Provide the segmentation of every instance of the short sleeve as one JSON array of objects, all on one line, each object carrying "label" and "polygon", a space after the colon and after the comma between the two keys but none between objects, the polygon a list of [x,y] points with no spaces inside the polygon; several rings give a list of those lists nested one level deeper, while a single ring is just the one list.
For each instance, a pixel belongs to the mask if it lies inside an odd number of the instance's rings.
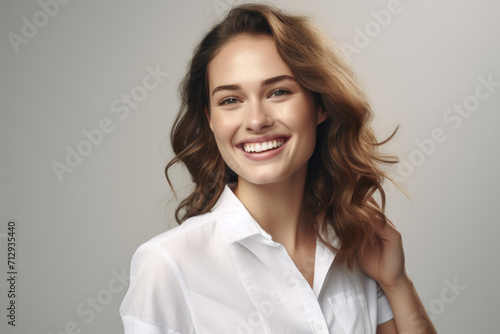
[{"label": "short sleeve", "polygon": [[392,319],[393,317],[392,309],[388,300],[380,286],[377,283],[377,325],[379,325],[388,321]]},{"label": "short sleeve", "polygon": [[189,305],[189,299],[182,275],[173,260],[165,250],[157,245],[151,245],[146,243],[137,250],[132,259],[130,274],[130,286],[121,305],[120,310],[125,334],[186,334],[195,333]]}]

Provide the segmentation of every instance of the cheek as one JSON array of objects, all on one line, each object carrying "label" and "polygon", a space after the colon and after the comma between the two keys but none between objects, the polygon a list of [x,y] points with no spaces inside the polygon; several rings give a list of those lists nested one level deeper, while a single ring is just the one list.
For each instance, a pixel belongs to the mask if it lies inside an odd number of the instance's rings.
[{"label": "cheek", "polygon": [[301,134],[306,137],[311,136],[315,137],[317,122],[314,106],[306,101],[303,102],[294,106],[288,113],[287,121],[293,129]]},{"label": "cheek", "polygon": [[301,152],[310,156],[314,150],[316,143],[317,121],[314,106],[310,104],[306,103],[301,106],[301,112],[296,114],[294,121],[295,127],[296,132],[300,135],[301,147],[302,147]]},{"label": "cheek", "polygon": [[220,115],[216,115],[212,120],[212,129],[217,146],[220,154],[225,163],[237,174],[240,174],[240,168],[238,164],[235,159],[235,150],[233,146],[235,139],[235,135],[238,129],[238,124],[234,118],[228,117],[220,117]]},{"label": "cheek", "polygon": [[222,145],[231,144],[232,139],[237,129],[237,123],[230,117],[223,117],[217,114],[212,114],[211,127],[218,145],[220,146]]}]

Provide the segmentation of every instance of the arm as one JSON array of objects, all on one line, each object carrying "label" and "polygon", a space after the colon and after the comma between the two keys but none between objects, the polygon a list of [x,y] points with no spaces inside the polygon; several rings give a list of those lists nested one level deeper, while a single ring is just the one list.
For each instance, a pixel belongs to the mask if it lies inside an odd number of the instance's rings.
[{"label": "arm", "polygon": [[388,299],[394,314],[394,319],[382,324],[377,327],[377,334],[415,333],[424,333],[435,334],[436,331],[429,318],[411,281],[406,274],[400,285],[392,287],[382,287]]},{"label": "arm", "polygon": [[[404,254],[401,235],[390,221],[387,221],[381,232],[384,239],[383,246],[379,253],[371,252],[363,255],[359,264],[361,269],[369,276],[376,280],[384,292],[391,306],[394,315],[394,319],[379,325],[377,329],[377,334],[384,334],[403,333],[407,334],[418,333],[434,334],[436,331],[428,315],[423,306],[410,278],[406,272],[404,262]],[[380,223],[380,220],[374,218],[374,223]]]}]

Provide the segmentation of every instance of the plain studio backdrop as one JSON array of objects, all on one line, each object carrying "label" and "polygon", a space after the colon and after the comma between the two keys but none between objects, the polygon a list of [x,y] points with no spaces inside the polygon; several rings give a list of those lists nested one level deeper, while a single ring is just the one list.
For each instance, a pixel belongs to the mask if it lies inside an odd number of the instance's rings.
[{"label": "plain studio backdrop", "polygon": [[[172,156],[168,135],[179,105],[177,88],[195,46],[205,32],[233,5],[244,2],[235,0],[197,1],[2,1],[0,5],[1,48],[0,129],[1,164],[0,233],[0,331],[4,333],[119,333],[123,331],[118,309],[128,285],[128,272],[132,254],[141,243],[173,226],[173,212],[176,203],[163,175],[164,166]],[[491,0],[465,1],[442,0],[298,1],[270,1],[279,7],[312,17],[344,49],[368,94],[375,113],[374,126],[380,139],[387,137],[397,124],[401,129],[385,151],[399,155],[403,163],[391,171],[412,200],[388,184],[388,215],[403,233],[408,270],[439,333],[498,333],[499,268],[496,254],[500,254],[498,209],[500,160],[498,154],[500,114],[500,38],[499,3]],[[8,222],[16,222],[15,285],[7,281]],[[181,197],[190,190],[190,180],[185,170],[178,167],[172,176]],[[11,301],[15,302],[15,328],[8,324]],[[15,299],[8,295],[14,289]]]}]

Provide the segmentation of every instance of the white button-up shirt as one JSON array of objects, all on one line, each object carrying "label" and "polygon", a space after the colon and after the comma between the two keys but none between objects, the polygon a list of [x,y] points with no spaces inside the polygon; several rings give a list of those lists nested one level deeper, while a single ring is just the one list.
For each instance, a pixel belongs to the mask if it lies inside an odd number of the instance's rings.
[{"label": "white button-up shirt", "polygon": [[126,334],[138,333],[145,334],[199,334],[212,333],[216,334],[283,333],[289,334],[316,333],[354,333],[358,334],[375,333],[377,325],[393,318],[389,303],[377,283],[356,268],[351,271],[343,265],[333,261],[335,254],[318,240],[314,262],[314,280],[312,289],[282,245],[273,241],[271,236],[262,229],[231,190],[227,186],[211,212],[188,219],[181,225],[155,237],[139,247],[132,260],[130,287],[122,303],[120,310]]}]

